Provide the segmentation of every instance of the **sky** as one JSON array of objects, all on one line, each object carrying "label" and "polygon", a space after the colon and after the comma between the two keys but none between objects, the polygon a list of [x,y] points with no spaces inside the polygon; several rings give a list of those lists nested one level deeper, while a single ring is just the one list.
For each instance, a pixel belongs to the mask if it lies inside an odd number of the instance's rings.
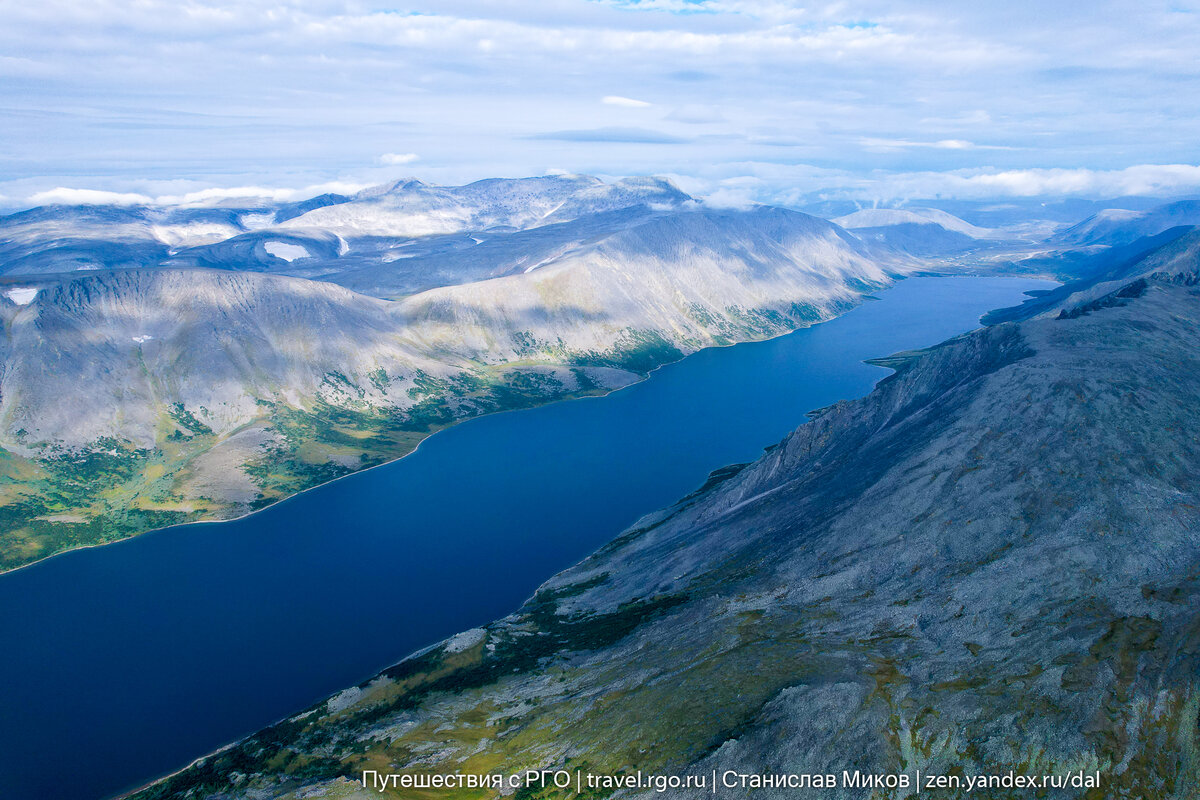
[{"label": "sky", "polygon": [[288,199],[324,190],[347,191],[407,175],[437,183],[567,172],[602,175],[661,174],[714,203],[797,203],[819,196],[888,203],[923,197],[1178,195],[1200,191],[1200,2],[874,2],[793,3],[770,0],[417,0],[410,4],[321,0],[0,0],[0,205],[11,207],[53,202],[209,201],[241,193]]}]

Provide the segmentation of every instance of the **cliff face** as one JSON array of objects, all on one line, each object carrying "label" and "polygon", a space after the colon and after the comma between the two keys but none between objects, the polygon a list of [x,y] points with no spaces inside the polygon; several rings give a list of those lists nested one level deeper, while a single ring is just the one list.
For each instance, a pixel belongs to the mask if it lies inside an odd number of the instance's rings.
[{"label": "cliff face", "polygon": [[[723,470],[700,492],[648,517],[579,565],[551,579],[517,614],[451,640],[146,790],[142,797],[379,796],[353,780],[365,769],[391,773],[510,773],[533,768],[709,774],[712,769],[752,773],[921,772],[948,775],[1101,773],[1100,790],[1054,790],[1061,797],[1193,798],[1200,771],[1196,728],[1200,645],[1200,293],[1195,231],[1120,280],[1067,298],[1037,317],[977,331],[923,352],[887,359],[897,372],[866,398],[826,408],[753,464]],[[840,787],[811,796],[859,798],[863,790]]]}]

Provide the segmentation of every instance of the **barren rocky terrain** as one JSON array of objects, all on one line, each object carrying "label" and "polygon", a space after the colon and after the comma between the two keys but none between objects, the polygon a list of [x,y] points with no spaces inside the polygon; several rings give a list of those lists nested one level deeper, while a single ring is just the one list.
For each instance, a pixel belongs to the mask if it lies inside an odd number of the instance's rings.
[{"label": "barren rocky terrain", "polygon": [[[504,774],[531,769],[581,770],[597,774],[830,773],[977,775],[1100,775],[1100,787],[1054,790],[1054,797],[1189,798],[1200,776],[1197,743],[1200,571],[1200,426],[1200,233],[1193,231],[1114,280],[1091,282],[1030,317],[985,328],[929,349],[883,360],[897,372],[867,397],[826,408],[755,462],[722,470],[700,491],[640,522],[577,566],[549,580],[518,613],[429,649],[142,792],[139,798],[379,797],[359,781],[363,771],[406,775]],[[813,797],[897,797],[905,791],[836,788],[810,791]],[[722,796],[807,796],[796,789],[722,789]],[[437,796],[484,797],[514,791],[489,789],[438,790]],[[523,787],[517,797],[567,796],[566,790]],[[617,796],[658,796],[654,791],[626,789]],[[1000,791],[988,797],[1029,796],[1028,790]],[[670,796],[711,796],[710,788]],[[963,787],[938,796],[965,798]]]}]

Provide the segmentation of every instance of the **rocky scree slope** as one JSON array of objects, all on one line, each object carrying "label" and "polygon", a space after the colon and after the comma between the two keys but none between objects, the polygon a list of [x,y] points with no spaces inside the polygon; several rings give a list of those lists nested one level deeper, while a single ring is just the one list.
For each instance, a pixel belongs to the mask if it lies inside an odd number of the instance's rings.
[{"label": "rocky scree slope", "polygon": [[[867,397],[826,408],[754,463],[718,471],[702,490],[646,518],[585,561],[550,580],[515,615],[458,636],[204,760],[139,794],[138,798],[378,797],[356,781],[362,770],[416,773],[508,773],[529,768],[669,773],[900,772],[952,775],[1102,773],[1099,790],[1055,790],[1063,798],[1192,798],[1200,773],[1196,718],[1200,704],[1200,418],[1200,232],[1147,259],[1141,270],[1071,298],[1033,318],[982,329],[930,349],[880,360],[897,370]],[[863,797],[862,789],[816,790],[812,797]],[[753,796],[804,796],[803,791],[754,791]],[[521,797],[558,796],[548,791],[522,791]]]}]

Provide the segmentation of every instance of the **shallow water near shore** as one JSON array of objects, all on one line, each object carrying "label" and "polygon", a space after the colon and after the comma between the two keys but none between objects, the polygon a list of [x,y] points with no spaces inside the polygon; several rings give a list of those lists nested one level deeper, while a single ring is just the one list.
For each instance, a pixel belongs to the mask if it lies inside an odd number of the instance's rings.
[{"label": "shallow water near shore", "polygon": [[580,560],[646,512],[668,505],[700,485],[712,469],[750,460],[805,420],[806,411],[867,393],[888,371],[861,361],[935,343],[975,327],[984,312],[1021,302],[1023,292],[1055,285],[1027,278],[910,278],[835,320],[772,340],[701,351],[620,392],[470,420],[438,433],[400,461],[313,490],[238,521],[171,528],[105,547],[65,554],[0,577],[0,798],[102,798],[135,787],[371,675],[424,645],[511,612],[552,574]]}]

